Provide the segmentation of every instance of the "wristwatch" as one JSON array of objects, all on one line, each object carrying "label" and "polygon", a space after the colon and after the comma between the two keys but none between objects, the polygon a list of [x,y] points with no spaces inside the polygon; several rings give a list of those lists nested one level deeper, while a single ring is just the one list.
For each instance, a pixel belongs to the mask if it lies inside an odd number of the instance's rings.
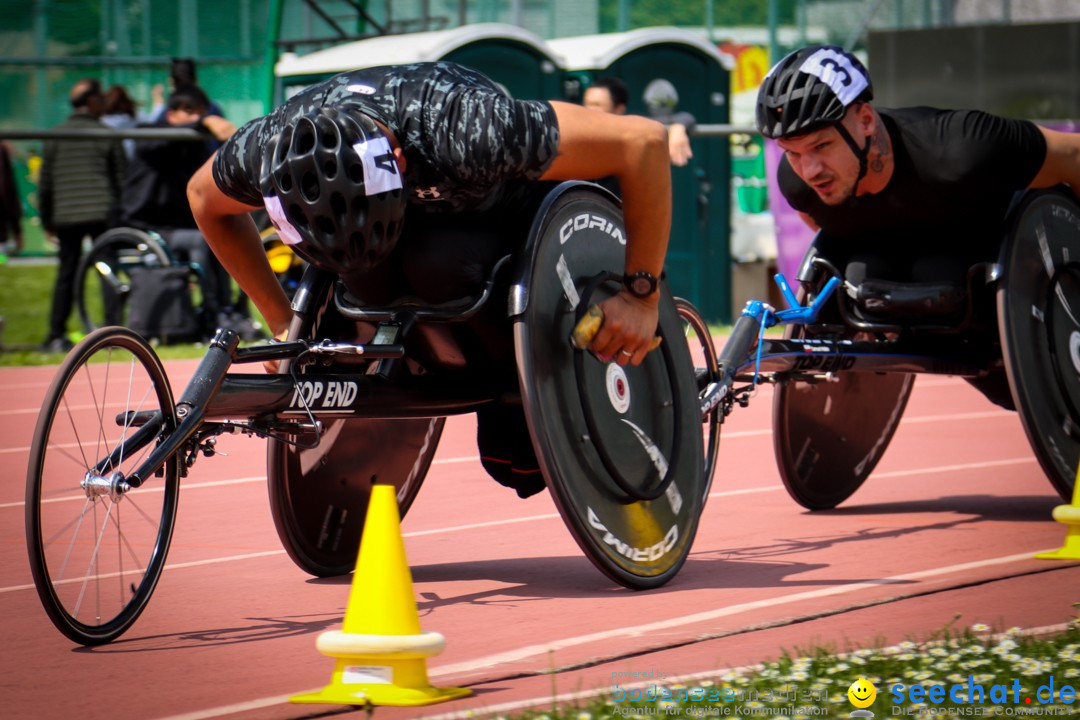
[{"label": "wristwatch", "polygon": [[658,290],[659,283],[659,279],[650,273],[643,271],[623,276],[623,281],[624,285],[629,292],[636,297],[641,298],[647,298]]}]

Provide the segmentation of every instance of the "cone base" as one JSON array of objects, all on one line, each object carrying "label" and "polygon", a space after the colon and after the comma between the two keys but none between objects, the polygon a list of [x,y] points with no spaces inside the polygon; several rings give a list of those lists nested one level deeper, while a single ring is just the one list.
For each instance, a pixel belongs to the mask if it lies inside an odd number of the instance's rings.
[{"label": "cone base", "polygon": [[330,684],[317,692],[298,695],[290,698],[291,703],[301,703],[343,705],[410,706],[418,706],[434,704],[462,698],[471,695],[472,691],[466,688],[449,687],[406,688],[386,684],[354,685]]},{"label": "cone base", "polygon": [[1035,559],[1060,560],[1080,560],[1080,546],[1071,549],[1064,548],[1051,552],[1036,554]]}]

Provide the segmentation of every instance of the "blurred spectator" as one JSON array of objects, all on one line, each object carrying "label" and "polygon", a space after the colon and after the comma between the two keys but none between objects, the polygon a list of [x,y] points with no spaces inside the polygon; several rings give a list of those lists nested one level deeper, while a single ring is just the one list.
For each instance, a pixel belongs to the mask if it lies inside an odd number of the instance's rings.
[{"label": "blurred spectator", "polygon": [[[150,113],[137,113],[137,104],[128,94],[125,87],[121,85],[113,85],[105,92],[104,110],[100,121],[107,126],[118,129],[132,129],[139,123],[151,122],[154,118]],[[135,144],[134,139],[124,139],[123,142],[125,153],[129,161],[133,157]]]},{"label": "blurred spectator", "polygon": [[[52,301],[48,334],[41,349],[52,352],[66,351],[72,346],[66,335],[66,325],[73,306],[74,281],[84,238],[97,236],[106,230],[117,216],[125,164],[123,147],[119,141],[100,138],[74,140],[48,140],[44,143],[39,185],[39,214],[47,236],[55,236],[59,249],[59,265]],[[104,127],[99,119],[104,109],[104,95],[98,79],[82,79],[74,85],[68,97],[74,112],[56,129],[69,130],[90,130]]]},{"label": "blurred spectator", "polygon": [[10,251],[13,255],[21,252],[23,248],[23,238],[21,221],[22,217],[22,208],[13,168],[13,152],[11,147],[6,141],[0,141],[0,246],[8,245],[9,239],[13,244]]},{"label": "blurred spectator", "polygon": [[[686,165],[693,155],[690,144],[689,135],[695,124],[695,119],[690,113],[673,111],[674,103],[669,104],[650,97],[645,97],[651,116],[667,126],[669,139],[669,155],[673,164],[681,167]],[[617,77],[610,76],[598,78],[584,91],[583,106],[602,111],[621,115],[626,113],[629,96],[625,83]]]},{"label": "blurred spectator", "polygon": [[[192,58],[173,58],[170,66],[169,85],[170,93],[181,87],[199,87],[195,63]],[[152,112],[154,121],[163,119],[165,110],[163,101],[164,93],[160,86],[155,86],[155,106]],[[218,104],[208,98],[208,105],[206,114],[212,116],[225,117],[224,112]],[[222,143],[215,139],[209,142],[210,150],[216,150]]]},{"label": "blurred spectator", "polygon": [[[191,176],[212,154],[206,143],[185,140],[141,139],[136,142],[135,154],[124,179],[122,202],[124,224],[159,232],[180,259],[198,264],[202,270],[203,307],[208,331],[220,326],[236,329],[244,336],[249,328],[238,328],[233,317],[230,279],[198,230],[187,201],[186,186]],[[162,117],[148,127],[189,128],[205,134],[207,138],[220,142],[228,138],[237,128],[222,117],[208,114],[209,100],[199,86],[178,86],[169,98]]]}]

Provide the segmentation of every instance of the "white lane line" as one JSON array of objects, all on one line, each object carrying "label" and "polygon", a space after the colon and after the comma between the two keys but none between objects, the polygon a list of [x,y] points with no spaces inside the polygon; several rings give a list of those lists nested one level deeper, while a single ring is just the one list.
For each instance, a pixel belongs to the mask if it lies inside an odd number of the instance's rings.
[{"label": "white lane line", "polygon": [[428,674],[438,676],[462,674],[486,669],[498,665],[519,661],[558,650],[624,637],[638,637],[645,634],[719,619],[751,611],[881,587],[954,574],[965,571],[1031,560],[1034,554],[1046,551],[1033,551],[901,574],[872,581],[835,586],[743,603],[716,609],[638,625],[629,626],[572,637],[543,644],[527,646],[467,661],[433,668]]},{"label": "white lane line", "polygon": [[[216,481],[208,481],[200,483],[190,483],[180,482],[181,491],[212,488],[256,482],[266,482],[265,476],[254,476],[250,477],[239,478]],[[78,501],[83,502],[87,499],[84,494],[74,494],[44,499],[41,504]],[[165,489],[160,485],[142,488],[137,491],[139,495],[147,495],[153,493],[161,493]],[[0,509],[21,507],[25,507],[25,501],[7,503],[0,503]]]},{"label": "white lane line", "polygon": [[871,474],[870,478],[881,478],[900,477],[915,474],[929,474],[979,469],[1036,463],[1034,456],[1023,458],[1015,458],[954,465],[947,465],[915,470],[904,470],[884,472],[875,472]]},{"label": "white lane line", "polygon": [[[1013,417],[1015,413],[1002,410],[992,410],[975,412],[925,416],[905,417],[901,419],[900,425],[979,420]],[[745,437],[765,436],[773,433],[772,428],[754,430],[738,431],[721,431],[721,440]]]},{"label": "white lane line", "polygon": [[[203,489],[256,482],[266,482],[266,476],[253,476],[249,477],[217,481],[193,482],[186,482],[181,480],[180,486],[181,490]],[[443,464],[451,464],[473,462],[479,462],[479,456],[452,458],[432,460],[432,465]],[[49,503],[71,501],[80,501],[85,499],[84,495],[73,494],[72,495],[47,499],[43,503]],[[25,500],[16,502],[0,503],[0,509],[25,507]],[[141,495],[152,492],[162,492],[163,488],[159,485],[140,490]],[[55,447],[77,447],[75,443]]]},{"label": "white lane line", "polygon": [[[1026,457],[988,461],[873,473],[871,478],[883,478],[962,471],[1034,463],[1036,458]],[[181,491],[211,488],[256,482],[266,482],[264,475],[251,477],[196,483],[180,483]],[[723,491],[710,493],[709,498],[733,496],[752,493],[780,490],[783,486],[776,485],[762,487]],[[47,499],[44,503],[79,501],[85,500],[85,496],[77,494]],[[0,509],[19,508],[25,507],[25,500],[7,503],[0,503]],[[449,458],[442,462],[453,463],[479,461],[478,457]],[[141,490],[140,493],[162,492],[163,488],[156,486]],[[464,529],[487,526],[493,523],[482,523],[472,526],[457,526]],[[534,516],[534,519],[546,519],[555,515]],[[516,522],[524,519],[508,521],[494,521],[494,525],[504,522]],[[434,534],[441,531],[422,531],[425,534]],[[436,460],[432,464],[441,462]]]},{"label": "white lane line", "polygon": [[[167,563],[164,569],[165,571],[216,564],[222,562],[240,561],[284,554],[285,550],[275,550],[231,556],[224,558],[217,558],[181,563]],[[0,587],[0,594],[10,592],[35,588],[33,584]],[[85,582],[86,578],[78,576],[54,582],[54,586],[66,585]],[[121,576],[120,572],[100,573],[95,578],[101,580],[105,580]],[[129,577],[137,573],[141,573],[144,568],[129,570],[122,575]]]},{"label": "white lane line", "polygon": [[[880,579],[876,581],[837,586],[745,603],[644,624],[566,638],[546,644],[528,646],[463,662],[430,668],[428,672],[429,677],[440,677],[480,671],[503,664],[546,655],[553,651],[623,637],[637,637],[650,632],[675,628],[741,614],[753,610],[776,607],[806,600],[851,593],[866,589],[953,574],[962,571],[1029,560],[1036,551],[1018,554],[912,572]],[[286,695],[280,695],[163,718],[158,720],[204,720],[250,710],[254,710],[288,702],[288,698],[303,691]],[[723,671],[710,671],[685,677],[715,677]],[[466,710],[461,713],[437,716],[446,719],[469,716],[470,711]],[[472,709],[471,714],[487,714],[494,708]],[[512,702],[505,707],[518,706]]]},{"label": "white lane line", "polygon": [[[900,424],[922,424],[926,423],[992,419],[1010,417],[1014,417],[1015,413],[1003,410],[984,411],[938,415],[907,417],[902,418]],[[773,431],[770,427],[765,429],[721,432],[721,438],[725,439],[771,435]],[[432,461],[433,465],[460,463],[478,460],[478,456],[436,459]],[[20,447],[0,448],[0,454],[28,453],[30,449],[29,445]],[[75,443],[57,445],[57,447],[67,448],[78,447]]]},{"label": "white lane line", "polygon": [[[963,471],[968,470],[1031,463],[1035,462],[1035,458],[1027,457],[967,464],[932,467],[882,473],[875,473],[870,477],[899,477],[913,475]],[[435,529],[403,532],[402,537],[407,538],[435,535],[535,521],[556,519],[560,517],[557,513],[545,514],[453,526]],[[237,561],[251,558],[283,554],[284,550],[223,557],[188,563],[167,564],[165,569],[168,570]],[[784,490],[782,484],[761,487],[712,492],[708,495],[709,499]],[[212,487],[266,480],[261,477],[253,477],[203,483],[196,485],[190,485],[185,489]],[[5,587],[0,587],[0,593],[29,589],[35,587],[31,584]],[[52,502],[67,500],[79,500],[79,495],[66,498],[55,498]],[[21,502],[0,505],[0,508],[25,505]],[[147,489],[152,491],[161,489]]]},{"label": "white lane line", "polygon": [[[409,538],[458,532],[534,521],[558,519],[560,516],[556,513],[545,514],[446,527],[437,529],[423,530],[402,533],[403,538]],[[256,553],[228,556],[184,563],[166,563],[165,571],[202,566],[285,554],[283,549]],[[771,486],[763,488],[750,488],[738,490],[710,493],[710,498],[780,490],[783,486]],[[21,590],[34,589],[33,583],[14,586],[0,587],[0,594]],[[212,485],[233,484],[253,480],[263,480],[263,478],[251,478],[232,481],[222,481]],[[65,580],[58,584],[68,584],[82,579]],[[114,578],[117,574],[104,574],[102,578]]]},{"label": "white lane line", "polygon": [[[87,410],[94,410],[123,407],[123,403],[117,402],[107,403],[102,407],[96,404],[72,405],[66,408],[68,412]],[[36,415],[41,413],[42,407],[32,407],[30,408],[21,408],[0,410],[0,416],[8,416],[32,414]]]},{"label": "white lane line", "polygon": [[33,388],[48,388],[51,384],[51,380],[49,381],[45,381],[10,384],[0,384],[0,392],[22,391]]}]

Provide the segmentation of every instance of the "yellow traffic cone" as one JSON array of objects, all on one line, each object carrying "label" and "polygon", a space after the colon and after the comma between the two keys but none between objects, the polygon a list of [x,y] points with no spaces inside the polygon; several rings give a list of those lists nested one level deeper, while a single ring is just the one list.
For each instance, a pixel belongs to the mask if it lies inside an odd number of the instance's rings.
[{"label": "yellow traffic cone", "polygon": [[1053,519],[1067,526],[1066,538],[1063,547],[1055,551],[1037,554],[1036,557],[1041,559],[1080,560],[1080,466],[1078,469],[1071,505],[1060,505],[1054,508],[1052,515]]},{"label": "yellow traffic cone", "polygon": [[406,559],[394,486],[376,484],[372,490],[350,595],[341,631],[322,632],[315,645],[322,654],[337,658],[331,682],[320,691],[291,697],[291,703],[409,706],[427,705],[468,696],[472,691],[462,688],[435,688],[429,684],[425,658],[440,653],[445,645],[444,636],[434,632],[421,632],[410,572]]}]

